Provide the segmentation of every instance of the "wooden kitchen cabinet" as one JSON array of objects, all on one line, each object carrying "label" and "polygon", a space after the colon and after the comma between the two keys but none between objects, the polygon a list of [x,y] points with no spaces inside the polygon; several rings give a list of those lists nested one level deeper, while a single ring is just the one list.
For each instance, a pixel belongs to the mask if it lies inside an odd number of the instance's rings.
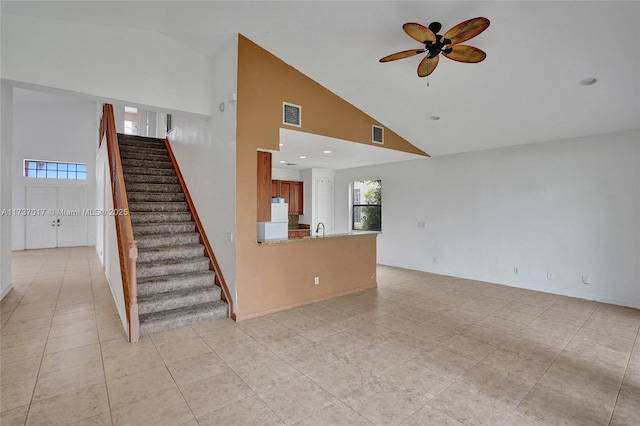
[{"label": "wooden kitchen cabinet", "polygon": [[272,197],[284,198],[286,203],[288,203],[288,210],[289,214],[301,215],[304,214],[304,189],[303,182],[293,181],[273,180],[271,190]]},{"label": "wooden kitchen cabinet", "polygon": [[288,238],[298,238],[309,237],[310,235],[310,229],[289,229],[288,232]]},{"label": "wooden kitchen cabinet", "polygon": [[270,188],[272,172],[272,154],[269,152],[257,151],[257,222],[267,222],[271,220],[271,203]]}]

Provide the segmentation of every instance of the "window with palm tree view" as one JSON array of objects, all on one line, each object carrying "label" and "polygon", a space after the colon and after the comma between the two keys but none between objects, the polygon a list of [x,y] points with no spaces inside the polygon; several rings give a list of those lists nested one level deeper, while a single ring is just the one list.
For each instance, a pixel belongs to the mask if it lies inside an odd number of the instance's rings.
[{"label": "window with palm tree view", "polygon": [[370,180],[368,181],[356,181],[352,183],[352,230],[361,231],[381,231],[381,180]]}]

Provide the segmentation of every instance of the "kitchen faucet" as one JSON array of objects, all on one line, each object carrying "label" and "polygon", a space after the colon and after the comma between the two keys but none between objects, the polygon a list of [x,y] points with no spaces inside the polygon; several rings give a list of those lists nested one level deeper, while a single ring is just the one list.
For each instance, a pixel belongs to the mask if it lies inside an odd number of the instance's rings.
[{"label": "kitchen faucet", "polygon": [[325,234],[325,225],[321,222],[319,222],[316,229],[315,233],[318,234],[319,232],[320,227],[322,224],[322,235],[324,238]]}]

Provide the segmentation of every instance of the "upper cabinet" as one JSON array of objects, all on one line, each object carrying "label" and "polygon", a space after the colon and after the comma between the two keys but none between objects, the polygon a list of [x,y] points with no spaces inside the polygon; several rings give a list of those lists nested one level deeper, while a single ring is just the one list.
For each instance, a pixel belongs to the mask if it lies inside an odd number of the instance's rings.
[{"label": "upper cabinet", "polygon": [[285,198],[285,203],[288,203],[288,214],[303,215],[304,213],[304,195],[303,182],[293,181],[273,180],[271,186],[271,197]]}]

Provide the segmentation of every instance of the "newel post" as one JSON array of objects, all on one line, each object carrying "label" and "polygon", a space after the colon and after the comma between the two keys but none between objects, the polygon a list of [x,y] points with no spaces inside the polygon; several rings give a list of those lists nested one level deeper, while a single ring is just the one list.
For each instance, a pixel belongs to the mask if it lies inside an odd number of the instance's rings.
[{"label": "newel post", "polygon": [[135,240],[131,240],[129,247],[129,298],[130,320],[130,331],[129,329],[130,342],[137,342],[140,336],[140,332],[137,297],[137,282],[136,265],[138,254],[137,244]]}]

